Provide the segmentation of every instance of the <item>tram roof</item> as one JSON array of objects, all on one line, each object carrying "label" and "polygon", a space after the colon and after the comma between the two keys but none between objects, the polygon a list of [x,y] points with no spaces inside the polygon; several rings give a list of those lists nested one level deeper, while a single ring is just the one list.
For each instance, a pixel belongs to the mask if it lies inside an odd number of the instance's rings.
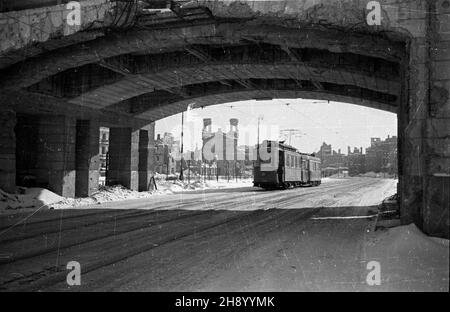
[{"label": "tram roof", "polygon": [[290,145],[284,143],[284,141],[265,140],[264,140],[264,142],[268,142],[272,143],[273,142],[277,143],[279,147],[285,150],[287,150],[295,152],[300,154],[303,155],[311,157],[318,158],[313,154],[309,154],[301,152],[296,148]]}]

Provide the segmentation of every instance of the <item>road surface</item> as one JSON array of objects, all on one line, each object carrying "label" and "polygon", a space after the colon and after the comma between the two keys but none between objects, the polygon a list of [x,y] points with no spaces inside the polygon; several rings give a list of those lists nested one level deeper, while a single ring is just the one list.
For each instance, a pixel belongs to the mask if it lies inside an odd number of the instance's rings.
[{"label": "road surface", "polygon": [[[296,291],[372,290],[366,283],[367,272],[364,245],[367,233],[373,229],[379,200],[395,192],[395,180],[367,178],[326,180],[321,186],[269,191],[248,187],[195,191],[171,195],[160,195],[150,198],[103,204],[93,208],[52,210],[14,214],[0,217],[0,291],[20,290],[127,291]],[[81,286],[67,286],[66,279],[68,272],[66,266],[69,261],[78,261],[81,267]]]}]

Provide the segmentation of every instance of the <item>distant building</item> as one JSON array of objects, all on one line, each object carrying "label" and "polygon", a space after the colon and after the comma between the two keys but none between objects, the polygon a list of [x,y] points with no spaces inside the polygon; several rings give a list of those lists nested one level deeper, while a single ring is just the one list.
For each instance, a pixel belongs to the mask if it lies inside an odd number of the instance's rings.
[{"label": "distant building", "polygon": [[165,133],[163,138],[158,134],[155,144],[154,162],[155,166],[155,172],[162,174],[176,174],[176,163],[174,158],[171,154],[171,144],[170,146],[171,141],[166,138],[170,138],[171,134]]},{"label": "distant building", "polygon": [[366,149],[366,171],[381,172],[392,174],[397,174],[398,170],[397,159],[397,136],[391,136],[393,137],[388,136],[383,142],[380,138],[371,138],[371,146]]},{"label": "distant building", "polygon": [[345,154],[342,154],[340,148],[337,152],[333,150],[331,145],[327,145],[324,141],[319,151],[315,155],[321,159],[321,165],[323,176],[329,176],[334,174],[338,174],[348,172],[347,163],[347,158]]},{"label": "distant building", "polygon": [[371,146],[366,149],[366,154],[364,154],[362,147],[358,148],[354,147],[353,152],[349,146],[348,148],[347,155],[342,154],[340,150],[337,152],[333,150],[331,145],[329,145],[324,142],[319,151],[315,154],[322,160],[322,170],[323,176],[328,176],[336,174],[340,174],[346,171],[352,176],[369,172],[395,174],[397,174],[397,136],[388,137],[384,141],[379,138],[371,138]]},{"label": "distant building", "polygon": [[316,154],[317,157],[321,158],[322,162],[327,157],[331,156],[332,154],[332,148],[331,144],[327,145],[324,141],[320,149]]},{"label": "distant building", "polygon": [[202,157],[203,169],[202,174],[206,176],[217,175],[224,177],[231,177],[242,176],[246,170],[246,164],[245,159],[246,151],[245,147],[238,148],[238,142],[239,134],[238,125],[239,121],[235,118],[230,119],[230,128],[228,132],[222,132],[221,128],[217,132],[212,132],[212,122],[210,118],[206,118],[203,120],[202,143]]},{"label": "distant building", "polygon": [[359,149],[355,147],[352,153],[350,147],[348,147],[347,162],[349,173],[350,176],[354,176],[360,174],[365,173],[365,163],[366,159],[365,158],[365,154],[363,153],[363,149],[362,147]]},{"label": "distant building", "polygon": [[172,133],[165,132],[162,138],[160,138],[161,142],[167,145],[168,145],[171,149],[175,141],[174,136]]}]

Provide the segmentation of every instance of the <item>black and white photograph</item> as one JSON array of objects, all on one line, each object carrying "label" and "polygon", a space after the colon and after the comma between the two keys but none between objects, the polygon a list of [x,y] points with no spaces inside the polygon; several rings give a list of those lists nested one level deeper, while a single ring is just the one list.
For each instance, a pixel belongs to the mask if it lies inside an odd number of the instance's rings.
[{"label": "black and white photograph", "polygon": [[147,292],[162,303],[162,311],[206,311],[234,309],[289,310],[282,294],[327,292],[449,292],[450,128],[450,0],[0,0],[0,293],[47,292]]}]

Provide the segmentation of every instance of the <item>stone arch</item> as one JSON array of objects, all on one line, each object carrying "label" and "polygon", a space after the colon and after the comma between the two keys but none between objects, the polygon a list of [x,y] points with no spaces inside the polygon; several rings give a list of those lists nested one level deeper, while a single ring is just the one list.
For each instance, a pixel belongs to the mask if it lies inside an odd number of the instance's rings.
[{"label": "stone arch", "polygon": [[[333,0],[232,1],[212,0],[198,0],[192,4],[208,13],[205,18],[188,21],[178,19],[173,11],[169,17],[170,23],[161,22],[166,16],[158,16],[154,19],[145,15],[137,16],[133,28],[97,27],[102,23],[106,24],[106,13],[92,22],[97,23],[95,31],[81,27],[71,38],[61,35],[61,29],[54,29],[46,43],[47,49],[39,49],[9,62],[1,59],[0,86],[0,106],[17,111],[56,111],[60,114],[73,117],[106,118],[112,123],[136,126],[153,120],[154,107],[145,102],[149,99],[165,106],[169,113],[183,108],[187,101],[205,99],[253,96],[266,84],[266,97],[276,95],[338,98],[345,97],[348,101],[397,112],[399,117],[400,193],[402,221],[406,223],[413,221],[428,233],[448,237],[448,197],[441,196],[448,193],[450,172],[448,142],[450,70],[448,17],[450,13],[447,1],[412,0],[406,1],[381,0],[382,24],[370,28],[365,22],[367,1]],[[256,46],[260,45],[275,46],[292,60],[277,59],[273,66],[261,62],[251,62],[250,72],[231,77],[220,75],[220,72],[233,72],[233,62],[222,61],[215,64],[215,77],[189,77],[188,72],[184,74],[186,83],[177,84],[171,74],[171,67],[161,68],[155,72],[140,73],[131,71],[127,60],[160,54],[186,53],[198,60],[194,67],[207,73],[209,54],[214,47],[234,47],[239,45]],[[375,59],[374,66],[398,68],[392,76],[375,75],[376,70],[365,71],[361,68],[351,72],[341,66],[328,71],[321,80],[317,64],[309,64],[305,67],[313,73],[299,78],[294,75],[305,62],[296,52],[309,49],[324,52],[334,56],[346,54],[356,55],[352,65],[357,65],[356,58]],[[90,72],[101,74],[79,91],[72,87],[72,94],[58,86],[58,80],[74,76],[85,82]],[[16,50],[8,50],[9,54],[20,54],[33,46],[28,42],[18,42]],[[129,91],[125,98],[111,93],[108,87],[115,84],[125,93]],[[351,76],[357,74],[359,78],[352,83]],[[210,93],[202,92],[202,88],[212,88]],[[332,77],[336,73],[342,73],[343,78]],[[132,76],[148,80],[131,80]],[[183,64],[185,70],[189,69],[189,64]],[[26,104],[18,101],[26,97]],[[105,100],[108,92],[111,100]]]}]

